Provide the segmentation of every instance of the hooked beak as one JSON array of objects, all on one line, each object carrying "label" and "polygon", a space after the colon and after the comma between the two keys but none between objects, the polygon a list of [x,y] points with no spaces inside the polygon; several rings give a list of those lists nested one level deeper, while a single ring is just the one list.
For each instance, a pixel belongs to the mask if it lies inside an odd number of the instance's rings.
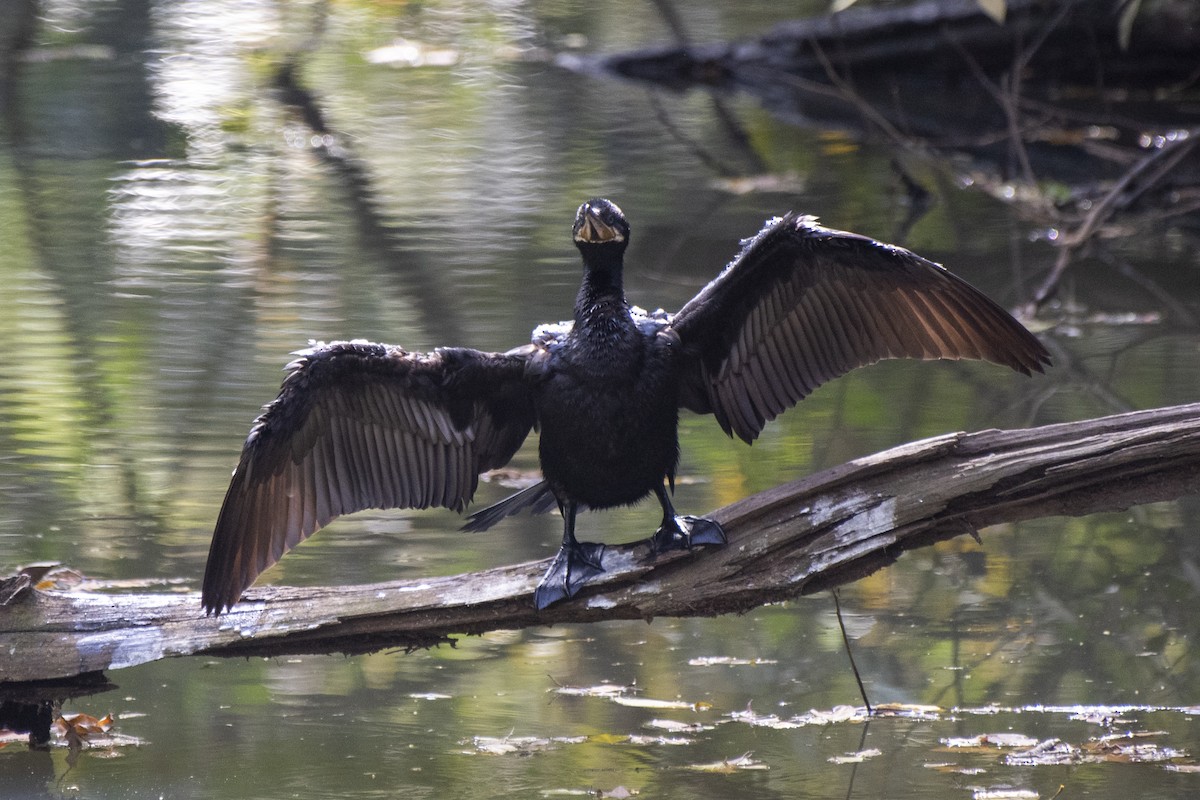
[{"label": "hooked beak", "polygon": [[581,243],[594,244],[624,241],[624,236],[621,231],[603,221],[600,217],[598,211],[589,204],[585,204],[580,210],[574,233],[574,240]]}]

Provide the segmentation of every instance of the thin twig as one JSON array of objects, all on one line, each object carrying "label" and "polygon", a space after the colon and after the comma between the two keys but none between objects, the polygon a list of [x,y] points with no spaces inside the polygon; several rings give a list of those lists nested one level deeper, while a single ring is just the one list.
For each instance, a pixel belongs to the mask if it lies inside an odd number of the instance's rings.
[{"label": "thin twig", "polygon": [[1149,179],[1126,199],[1124,205],[1145,192],[1165,178],[1194,148],[1200,135],[1200,131],[1189,131],[1187,135],[1168,142],[1136,163],[1120,177],[1102,199],[1093,206],[1080,225],[1072,232],[1060,238],[1061,248],[1055,265],[1035,294],[1033,304],[1035,308],[1041,306],[1054,292],[1074,253],[1088,243],[1104,223],[1108,221],[1119,208],[1118,203],[1131,185],[1145,173],[1150,173]]},{"label": "thin twig", "polygon": [[836,615],[851,667],[861,695],[863,700],[867,716],[871,716],[873,711],[853,655],[841,610],[839,598],[839,591],[835,587],[832,591]]},{"label": "thin twig", "polygon": [[809,43],[830,81],[838,91],[841,98],[851,103],[865,117],[872,122],[897,143],[907,145],[910,141],[878,111],[869,103],[862,99],[849,83],[839,75],[818,41],[814,38],[810,38]]}]

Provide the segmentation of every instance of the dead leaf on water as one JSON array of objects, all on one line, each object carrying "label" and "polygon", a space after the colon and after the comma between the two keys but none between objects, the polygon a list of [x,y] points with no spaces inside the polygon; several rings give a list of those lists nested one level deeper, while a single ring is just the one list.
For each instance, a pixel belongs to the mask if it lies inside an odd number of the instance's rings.
[{"label": "dead leaf on water", "polygon": [[1160,730],[1158,731],[1127,731],[1119,733],[1108,734],[1092,740],[1098,748],[1103,748],[1121,745],[1123,743],[1131,743],[1140,740],[1162,737],[1169,734],[1165,731]]},{"label": "dead leaf on water", "polygon": [[938,772],[972,776],[987,773],[986,769],[979,767],[964,767],[956,763],[944,762],[933,762],[922,765],[926,768],[932,769]]},{"label": "dead leaf on water", "polygon": [[811,709],[808,713],[794,719],[801,724],[820,724],[824,725],[850,721],[865,721],[869,718],[864,708],[847,705],[839,705],[827,710]]},{"label": "dead leaf on water", "polygon": [[85,745],[93,757],[108,758],[120,757],[121,752],[116,748],[140,744],[144,741],[132,736],[128,736],[113,732],[114,720],[111,714],[99,718],[83,713],[75,714],[60,714],[53,724],[51,730],[68,749],[67,762],[70,767],[76,764]]},{"label": "dead leaf on water", "polygon": [[1109,762],[1118,763],[1160,763],[1177,761],[1188,757],[1188,752],[1158,744],[1146,739],[1167,735],[1161,731],[1147,732],[1129,732],[1090,739],[1081,746],[1075,746],[1057,739],[1051,739],[1039,743],[1027,750],[1011,753],[1005,759],[1005,764],[1016,766],[1038,766]]},{"label": "dead leaf on water", "polygon": [[876,748],[872,748],[839,756],[834,756],[827,759],[828,763],[839,764],[861,763],[871,758],[882,755],[882,751]]},{"label": "dead leaf on water", "polygon": [[904,703],[883,703],[873,707],[872,711],[874,716],[881,717],[900,717],[914,719],[925,719],[934,720],[941,719],[945,712],[941,707],[933,705],[912,704]]},{"label": "dead leaf on water", "polygon": [[588,741],[588,737],[584,736],[572,737],[518,737],[514,736],[500,737],[475,736],[471,741],[475,750],[466,752],[470,754],[495,755],[506,755],[510,754],[527,755],[538,752],[554,749],[561,745],[568,744],[580,744]]},{"label": "dead leaf on water", "polygon": [[639,795],[641,790],[631,789],[621,785],[610,790],[578,789],[553,789],[540,791],[540,795],[545,797],[572,796],[618,800],[622,800]]},{"label": "dead leaf on water", "polygon": [[694,740],[684,737],[656,736],[631,735],[627,738],[629,744],[641,746],[652,745],[680,746],[693,744]]},{"label": "dead leaf on water", "polygon": [[653,719],[643,724],[646,727],[653,728],[674,733],[692,733],[713,730],[715,726],[708,724],[696,722],[694,723],[688,723],[675,720],[659,719]]},{"label": "dead leaf on water", "polygon": [[978,788],[974,790],[972,796],[973,800],[1039,800],[1039,795],[1036,791],[1004,787],[996,788]]},{"label": "dead leaf on water", "polygon": [[555,693],[568,696],[596,697],[609,698],[633,694],[636,690],[635,687],[615,684],[603,684],[595,686],[585,687],[559,686],[551,690]]},{"label": "dead leaf on water", "polygon": [[29,733],[20,733],[4,728],[0,728],[0,748],[14,742],[28,742],[29,738]]},{"label": "dead leaf on water", "polygon": [[1081,763],[1087,760],[1079,748],[1057,739],[1050,739],[1038,743],[1033,747],[1027,750],[1010,753],[1004,758],[1004,764],[1012,766],[1034,766],[1061,765]]},{"label": "dead leaf on water", "polygon": [[699,764],[687,765],[687,769],[703,772],[722,774],[731,774],[743,770],[765,770],[770,769],[767,765],[752,758],[752,753],[748,752],[738,757],[707,764]]},{"label": "dead leaf on water", "polygon": [[1040,743],[1038,739],[1017,733],[993,733],[967,737],[948,737],[940,740],[941,744],[950,749],[963,750],[985,750],[991,748],[1031,748]]},{"label": "dead leaf on water", "polygon": [[689,666],[739,666],[748,665],[752,666],[777,664],[778,660],[756,658],[752,659],[727,656],[709,656],[693,658],[688,661]]},{"label": "dead leaf on water", "polygon": [[1083,751],[1094,756],[1100,761],[1131,763],[1157,763],[1186,758],[1189,754],[1185,751],[1143,740],[1148,738],[1168,735],[1163,731],[1116,734],[1087,741],[1083,747]]},{"label": "dead leaf on water", "polygon": [[647,698],[618,695],[610,698],[613,702],[626,707],[661,710],[668,709],[691,710],[705,710],[711,708],[711,704],[699,703],[691,703],[683,701],[661,700]]},{"label": "dead leaf on water", "polygon": [[114,723],[111,713],[99,719],[84,713],[72,714],[60,715],[55,722],[53,727],[55,732],[61,737],[77,736],[81,739],[85,739],[93,734],[104,733],[110,730]]},{"label": "dead leaf on water", "polygon": [[774,714],[759,714],[748,708],[744,711],[735,711],[727,715],[731,720],[755,727],[761,727],[778,730],[784,730],[797,728],[805,726],[803,722],[781,718]]}]

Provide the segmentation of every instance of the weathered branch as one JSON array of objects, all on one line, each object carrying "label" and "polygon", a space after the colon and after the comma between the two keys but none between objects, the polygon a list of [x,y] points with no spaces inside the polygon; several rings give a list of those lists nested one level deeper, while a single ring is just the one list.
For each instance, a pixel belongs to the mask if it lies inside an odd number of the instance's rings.
[{"label": "weathered branch", "polygon": [[169,656],[200,654],[225,656],[344,651],[359,652],[389,647],[421,647],[445,641],[449,635],[559,623],[735,612],[846,583],[894,561],[903,551],[1002,522],[1051,515],[1077,515],[1200,493],[1200,403],[1025,430],[950,434],[898,447],[750,497],[713,513],[730,535],[727,547],[648,560],[646,544],[614,546],[606,554],[607,575],[574,600],[536,613],[529,598],[547,560],[463,575],[351,587],[255,588],[232,612],[215,619],[201,616],[198,595],[118,595],[28,590],[0,611],[0,681],[47,679],[134,665]]}]

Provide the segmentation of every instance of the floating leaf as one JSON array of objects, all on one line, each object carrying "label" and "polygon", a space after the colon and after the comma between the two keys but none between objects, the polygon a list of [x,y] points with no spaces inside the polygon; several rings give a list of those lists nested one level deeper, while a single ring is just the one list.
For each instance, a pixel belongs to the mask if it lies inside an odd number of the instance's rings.
[{"label": "floating leaf", "polygon": [[835,764],[861,763],[868,759],[881,755],[882,751],[876,748],[872,748],[839,756],[830,757],[827,762]]},{"label": "floating leaf", "polygon": [[848,721],[865,721],[868,717],[864,708],[845,705],[840,705],[828,710],[821,710],[813,709],[797,720],[801,724],[829,724]]},{"label": "floating leaf", "polygon": [[947,737],[940,740],[941,744],[948,748],[957,749],[962,749],[983,748],[982,736],[976,736],[974,737]]},{"label": "floating leaf", "polygon": [[689,666],[723,666],[764,665],[777,664],[778,660],[757,658],[753,659],[726,656],[709,656],[693,658],[688,661]]},{"label": "floating leaf", "polygon": [[763,727],[780,730],[803,727],[804,723],[792,720],[785,720],[773,714],[758,714],[748,708],[747,710],[731,712],[728,716],[733,720],[756,727]]},{"label": "floating leaf", "polygon": [[1029,750],[1008,754],[1003,763],[1014,766],[1032,766],[1059,765],[1079,763],[1085,760],[1080,749],[1057,739],[1050,739],[1039,743]]},{"label": "floating leaf", "polygon": [[1168,735],[1166,731],[1128,731],[1126,732],[1109,734],[1090,741],[1098,748],[1103,748],[1117,746],[1125,742],[1134,742],[1137,740],[1161,737]]},{"label": "floating leaf", "polygon": [[1083,750],[1103,761],[1131,763],[1156,763],[1186,757],[1187,753],[1173,748],[1161,746],[1153,742],[1137,741],[1147,737],[1167,735],[1163,732],[1141,732],[1110,735],[1085,743]]},{"label": "floating leaf", "polygon": [[1003,713],[1015,713],[1016,710],[1010,707],[1006,707],[993,704],[988,706],[963,708],[959,707],[952,709],[952,713],[965,715],[969,714],[974,715],[997,715]]},{"label": "floating leaf", "polygon": [[113,721],[111,713],[99,719],[84,713],[60,715],[54,724],[54,729],[57,734],[70,740],[73,736],[84,739],[93,734],[105,733],[113,727]]},{"label": "floating leaf", "polygon": [[923,763],[924,768],[932,769],[939,772],[967,775],[973,775],[984,774],[988,771],[980,767],[964,767],[955,763],[941,762]]},{"label": "floating leaf", "polygon": [[982,734],[972,737],[951,737],[940,740],[943,745],[949,748],[958,749],[1016,748],[1031,748],[1037,746],[1040,741],[1036,738],[1016,733],[994,733],[990,734]]},{"label": "floating leaf", "polygon": [[661,710],[666,709],[705,710],[698,704],[681,701],[659,700],[649,698],[631,697],[619,695],[611,697],[612,701],[620,705],[629,707]]},{"label": "floating leaf", "polygon": [[673,746],[690,745],[694,743],[692,739],[681,737],[630,735],[627,743],[640,746],[651,745],[662,745]]},{"label": "floating leaf", "polygon": [[1001,787],[1002,788],[977,789],[972,793],[973,800],[1038,800],[1039,796],[1037,792],[1032,790]]},{"label": "floating leaf", "polygon": [[660,719],[653,719],[644,724],[646,727],[655,728],[672,732],[679,733],[686,732],[691,733],[712,730],[714,726],[698,722],[692,723],[688,723],[674,720]]},{"label": "floating leaf", "polygon": [[635,691],[634,687],[614,684],[602,684],[597,686],[585,687],[560,686],[552,690],[556,693],[568,696],[600,697],[611,698],[631,694]]},{"label": "floating leaf", "polygon": [[935,720],[941,718],[945,710],[938,706],[932,705],[897,703],[883,703],[873,707],[872,711],[874,716],[883,717],[898,717]]},{"label": "floating leaf", "polygon": [[767,765],[752,758],[752,754],[748,752],[735,758],[707,764],[688,765],[687,768],[695,771],[724,774],[730,774],[742,770],[763,770],[770,769]]},{"label": "floating leaf", "polygon": [[562,744],[579,744],[587,741],[588,737],[584,736],[574,737],[516,737],[510,736],[501,738],[481,736],[476,736],[471,740],[476,753],[487,755],[500,755],[515,754],[526,755],[537,752],[553,749]]},{"label": "floating leaf", "polygon": [[4,728],[0,728],[0,749],[10,743],[17,742],[27,742],[29,737],[27,733],[20,733]]}]

